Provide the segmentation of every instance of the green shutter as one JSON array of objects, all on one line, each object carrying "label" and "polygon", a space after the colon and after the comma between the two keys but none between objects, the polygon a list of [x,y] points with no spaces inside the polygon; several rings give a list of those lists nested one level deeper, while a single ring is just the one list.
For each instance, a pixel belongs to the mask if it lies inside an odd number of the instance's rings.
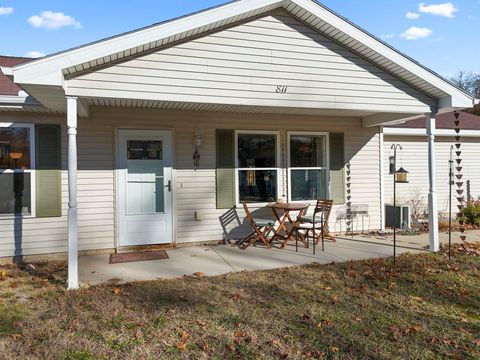
[{"label": "green shutter", "polygon": [[59,217],[62,215],[61,210],[61,127],[58,125],[36,125],[36,215],[38,218],[55,217]]},{"label": "green shutter", "polygon": [[216,130],[216,201],[217,209],[228,209],[235,206],[235,161],[234,138],[234,130]]},{"label": "green shutter", "polygon": [[344,138],[344,134],[340,133],[331,133],[329,138],[330,148],[330,197],[336,205],[345,204],[345,157]]}]

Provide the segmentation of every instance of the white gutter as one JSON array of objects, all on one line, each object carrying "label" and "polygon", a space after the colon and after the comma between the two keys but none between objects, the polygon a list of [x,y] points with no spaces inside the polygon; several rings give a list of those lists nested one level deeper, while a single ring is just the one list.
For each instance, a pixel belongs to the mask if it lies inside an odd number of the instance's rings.
[{"label": "white gutter", "polygon": [[[384,135],[409,136],[426,136],[427,133],[425,128],[383,128]],[[454,129],[435,129],[435,136],[448,137],[452,137],[456,135]],[[463,130],[462,128],[461,135],[463,137],[480,137],[480,130]]]}]

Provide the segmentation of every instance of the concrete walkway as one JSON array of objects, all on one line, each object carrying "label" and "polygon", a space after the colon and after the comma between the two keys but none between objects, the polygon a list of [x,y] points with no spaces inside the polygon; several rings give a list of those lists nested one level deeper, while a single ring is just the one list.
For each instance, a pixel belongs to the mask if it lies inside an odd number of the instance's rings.
[{"label": "concrete walkway", "polygon": [[[324,253],[318,246],[316,255],[312,255],[312,250],[299,245],[299,252],[295,253],[295,246],[290,246],[283,250],[275,248],[269,249],[259,246],[242,250],[235,246],[230,245],[208,246],[194,246],[167,250],[170,259],[151,261],[116,264],[109,264],[109,255],[84,256],[80,258],[79,265],[80,279],[81,283],[93,285],[104,283],[110,280],[121,282],[147,281],[159,279],[176,278],[200,272],[208,276],[212,276],[247,270],[265,270],[314,263],[328,264],[326,263],[393,256],[392,237],[380,237],[356,236],[355,238],[345,237],[338,237],[336,243],[326,242],[326,249]],[[406,252],[416,253],[426,251],[424,246],[428,244],[428,235],[399,237],[397,255]]]}]

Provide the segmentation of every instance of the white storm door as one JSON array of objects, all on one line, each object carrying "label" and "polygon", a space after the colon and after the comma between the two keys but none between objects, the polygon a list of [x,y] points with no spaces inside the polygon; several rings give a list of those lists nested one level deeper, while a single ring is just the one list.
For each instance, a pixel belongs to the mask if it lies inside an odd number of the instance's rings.
[{"label": "white storm door", "polygon": [[119,130],[118,153],[118,196],[119,204],[118,208],[119,214],[118,218],[119,246],[135,246],[161,244],[168,244],[173,242],[172,180],[172,148],[170,131],[150,130]]}]

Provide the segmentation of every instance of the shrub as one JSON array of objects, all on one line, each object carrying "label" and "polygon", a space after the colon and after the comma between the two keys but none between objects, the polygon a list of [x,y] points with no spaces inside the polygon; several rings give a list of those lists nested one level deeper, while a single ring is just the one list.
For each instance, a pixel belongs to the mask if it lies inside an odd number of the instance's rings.
[{"label": "shrub", "polygon": [[480,226],[480,201],[473,201],[475,202],[470,202],[465,206],[464,211],[464,221],[468,224],[479,226]]}]

